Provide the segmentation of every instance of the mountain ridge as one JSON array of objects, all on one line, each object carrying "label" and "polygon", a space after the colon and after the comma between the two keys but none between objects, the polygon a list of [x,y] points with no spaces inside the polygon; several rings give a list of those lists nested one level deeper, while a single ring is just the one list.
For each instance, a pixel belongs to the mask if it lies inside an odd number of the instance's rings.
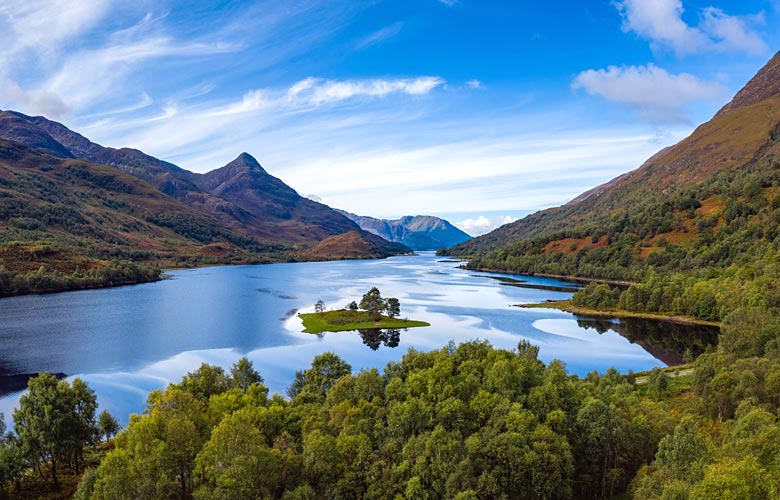
[{"label": "mountain ridge", "polygon": [[[249,153],[241,153],[233,162],[205,174],[197,174],[134,149],[106,148],[56,122],[11,111],[0,111],[0,248],[0,295],[85,288],[158,279],[159,267],[350,258],[379,258],[410,252],[405,246],[388,242],[360,229],[357,224],[325,205],[305,198],[267,171]],[[338,250],[338,254],[328,255],[328,249]],[[328,246],[317,245],[330,239]],[[332,238],[349,233],[349,237]]]},{"label": "mountain ridge", "polygon": [[380,219],[367,216],[359,216],[343,210],[335,209],[341,214],[358,224],[362,229],[392,242],[401,243],[415,250],[436,250],[449,247],[467,241],[471,236],[452,225],[449,221],[433,216],[420,215],[412,216],[405,216],[394,220]]}]

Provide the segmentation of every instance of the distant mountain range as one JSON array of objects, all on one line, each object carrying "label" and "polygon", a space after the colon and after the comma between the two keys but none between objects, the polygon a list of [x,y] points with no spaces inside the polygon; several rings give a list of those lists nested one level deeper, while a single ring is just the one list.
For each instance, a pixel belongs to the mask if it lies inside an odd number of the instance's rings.
[{"label": "distant mountain range", "polygon": [[[75,273],[74,283],[100,284],[80,278],[85,271],[103,269],[109,262],[123,260],[160,266],[346,258],[379,258],[411,251],[403,245],[389,242],[360,228],[356,223],[325,205],[303,197],[279,179],[268,174],[253,157],[245,152],[223,167],[204,174],[193,173],[134,149],[101,147],[57,122],[10,111],[0,111],[0,280],[0,295],[57,289]],[[42,264],[53,282],[17,277],[37,270]]]},{"label": "distant mountain range", "polygon": [[336,210],[341,214],[355,222],[364,230],[379,236],[388,241],[400,243],[414,250],[436,250],[450,247],[472,239],[469,235],[454,226],[446,220],[432,216],[407,216],[394,220],[388,220],[356,215],[342,210]]}]

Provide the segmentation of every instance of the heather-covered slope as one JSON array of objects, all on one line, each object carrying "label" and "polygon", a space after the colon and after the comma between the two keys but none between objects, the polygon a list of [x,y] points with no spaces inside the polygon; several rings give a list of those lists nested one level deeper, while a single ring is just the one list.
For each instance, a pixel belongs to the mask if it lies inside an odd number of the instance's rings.
[{"label": "heather-covered slope", "polygon": [[110,167],[72,158],[58,158],[13,142],[0,140],[0,295],[100,286],[157,279],[159,266],[256,261],[280,257],[290,248],[263,246],[220,227],[216,221],[160,192],[142,180]]},{"label": "heather-covered slope", "polygon": [[196,209],[205,215],[218,221],[227,229],[266,242],[311,246],[328,237],[358,229],[358,226],[326,206],[301,197],[291,188],[278,179],[269,175],[250,155],[243,153],[228,165],[205,174],[196,174],[131,148],[114,149],[101,146],[60,124],[42,117],[32,117],[14,112],[0,112],[0,138],[16,141],[34,148],[41,148],[54,156],[78,158],[101,164],[109,165],[146,181],[164,193]]},{"label": "heather-covered slope", "polygon": [[[245,153],[227,165],[206,174],[196,174],[133,149],[104,148],[59,124],[44,118],[0,111],[0,295],[60,290],[157,280],[160,267],[217,263],[262,262],[303,259],[378,258],[410,251],[402,245],[392,244],[359,229],[358,225],[325,205],[300,197],[294,190],[265,171],[254,158]],[[350,236],[328,241],[344,233]]]}]

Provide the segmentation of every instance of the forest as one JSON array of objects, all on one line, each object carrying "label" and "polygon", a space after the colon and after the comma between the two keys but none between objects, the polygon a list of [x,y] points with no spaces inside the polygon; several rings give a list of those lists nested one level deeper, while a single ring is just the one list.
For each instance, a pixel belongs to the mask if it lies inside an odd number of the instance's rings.
[{"label": "forest", "polygon": [[[75,499],[445,499],[561,499],[570,498],[703,499],[770,498],[780,494],[780,428],[776,417],[780,402],[780,330],[764,316],[747,315],[742,323],[724,323],[721,343],[716,350],[709,349],[693,363],[694,374],[679,378],[657,369],[639,383],[635,374],[622,375],[613,370],[580,378],[567,373],[563,362],[541,363],[537,347],[522,341],[514,351],[494,349],[484,341],[472,341],[425,353],[410,349],[400,362],[390,362],[381,373],[375,369],[353,373],[349,364],[331,352],[315,357],[310,367],[298,372],[285,397],[269,394],[261,375],[245,357],[228,371],[206,364],[165,389],[151,392],[144,414],[132,416],[129,425],[112,440],[113,449],[83,474]],[[49,374],[31,380],[29,395],[14,415],[16,435],[7,434],[0,449],[3,491],[11,496],[24,493],[24,484],[33,476],[55,481],[57,469],[82,467],[83,447],[112,435],[116,427],[97,425],[94,398],[85,383],[57,381]],[[64,421],[54,422],[43,408],[52,401],[65,401]]]}]

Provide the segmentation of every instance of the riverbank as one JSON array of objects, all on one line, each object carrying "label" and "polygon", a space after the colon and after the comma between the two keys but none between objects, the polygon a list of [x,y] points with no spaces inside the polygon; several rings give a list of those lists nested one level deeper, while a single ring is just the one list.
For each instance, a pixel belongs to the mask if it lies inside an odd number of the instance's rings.
[{"label": "riverbank", "polygon": [[547,309],[556,309],[580,316],[608,318],[638,318],[669,322],[686,325],[694,325],[720,327],[719,322],[701,320],[687,316],[628,311],[616,308],[592,308],[574,305],[570,299],[563,301],[550,301],[541,303],[525,304],[517,304],[516,307],[534,309],[534,308]]},{"label": "riverbank", "polygon": [[431,325],[426,322],[397,318],[381,315],[377,321],[373,321],[365,311],[337,310],[318,313],[299,313],[298,317],[302,319],[305,333],[317,334],[327,332],[334,332],[369,329],[400,329],[429,326]]}]

